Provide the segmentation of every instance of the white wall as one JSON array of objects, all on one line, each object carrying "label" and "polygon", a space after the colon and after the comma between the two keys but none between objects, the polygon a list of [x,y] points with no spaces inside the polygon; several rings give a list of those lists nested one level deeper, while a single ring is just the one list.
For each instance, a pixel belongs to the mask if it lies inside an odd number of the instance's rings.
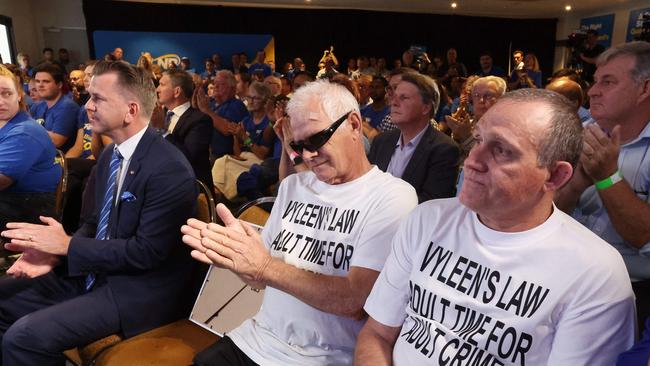
[{"label": "white wall", "polygon": [[[604,8],[597,12],[581,12],[579,10],[567,13],[566,17],[559,19],[557,29],[556,40],[566,40],[568,35],[580,28],[580,19],[589,17],[605,15],[615,13],[612,39],[612,45],[616,45],[625,42],[626,35],[630,11],[641,8],[646,8],[650,7],[650,2],[647,0],[634,0],[623,3],[613,2],[610,7]],[[556,47],[556,52],[554,64],[554,69],[558,69],[562,66],[565,47]]]},{"label": "white wall", "polygon": [[36,64],[42,57],[41,50],[45,47],[52,47],[56,51],[62,47],[68,48],[71,55],[72,64],[85,61],[88,57],[88,43],[85,31],[85,19],[83,15],[81,0],[2,0],[0,4],[0,14],[11,17],[13,25],[17,52],[26,52],[31,56],[32,64]]}]

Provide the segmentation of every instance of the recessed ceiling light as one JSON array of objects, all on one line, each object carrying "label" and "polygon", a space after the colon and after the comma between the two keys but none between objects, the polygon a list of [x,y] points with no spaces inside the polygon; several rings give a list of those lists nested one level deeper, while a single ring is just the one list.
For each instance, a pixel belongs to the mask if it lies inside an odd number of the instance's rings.
[{"label": "recessed ceiling light", "polygon": [[451,7],[455,9],[456,7],[457,9],[457,3],[456,2],[452,2],[451,5]]},{"label": "recessed ceiling light", "polygon": [[571,5],[566,5],[565,8],[566,11],[571,11],[572,9]]}]

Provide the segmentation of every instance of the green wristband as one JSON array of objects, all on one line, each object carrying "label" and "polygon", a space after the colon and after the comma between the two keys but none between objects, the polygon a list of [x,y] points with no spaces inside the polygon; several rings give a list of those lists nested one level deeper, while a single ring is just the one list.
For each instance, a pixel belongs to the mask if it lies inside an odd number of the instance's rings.
[{"label": "green wristband", "polygon": [[248,138],[243,142],[244,146],[251,146],[253,144],[251,139],[249,138],[251,137]]},{"label": "green wristband", "polygon": [[606,189],[623,180],[623,177],[620,171],[617,170],[613,175],[602,180],[594,183],[595,186],[597,190],[602,190]]}]

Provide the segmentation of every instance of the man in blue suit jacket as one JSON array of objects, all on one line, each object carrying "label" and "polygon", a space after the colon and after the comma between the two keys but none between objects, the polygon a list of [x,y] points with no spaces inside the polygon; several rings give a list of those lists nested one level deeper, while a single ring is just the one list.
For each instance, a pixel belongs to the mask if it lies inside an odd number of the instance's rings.
[{"label": "man in blue suit jacket", "polygon": [[12,240],[7,249],[24,250],[24,254],[8,272],[15,277],[0,280],[0,333],[2,337],[2,364],[7,365],[63,365],[62,351],[119,332],[128,337],[187,315],[192,298],[187,289],[192,266],[189,254],[181,242],[180,227],[193,213],[197,194],[192,168],[180,151],[156,134],[148,125],[156,98],[152,80],[143,71],[123,62],[99,62],[89,89],[91,97],[87,107],[93,130],[111,137],[116,144],[108,146],[97,165],[96,214],[70,238],[53,218],[41,217],[45,225],[10,223],[2,235]]}]

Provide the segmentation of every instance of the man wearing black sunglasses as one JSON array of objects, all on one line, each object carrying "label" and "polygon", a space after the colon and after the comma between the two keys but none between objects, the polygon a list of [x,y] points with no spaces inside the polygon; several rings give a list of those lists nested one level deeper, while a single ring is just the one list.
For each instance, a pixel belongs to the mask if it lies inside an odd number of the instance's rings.
[{"label": "man wearing black sunglasses", "polygon": [[297,91],[286,107],[290,120],[282,132],[285,150],[282,159],[289,161],[289,156],[300,156],[309,170],[288,176],[282,181],[276,201],[261,237],[250,228],[236,220],[222,204],[217,207],[225,227],[191,220],[183,228],[185,242],[194,248],[194,258],[230,269],[254,288],[266,287],[263,305],[258,314],[238,327],[214,345],[196,356],[194,365],[254,365],[258,364],[311,365],[317,364],[350,365],[358,333],[366,319],[362,306],[389,253],[392,236],[401,220],[418,203],[413,187],[371,165],[364,154],[361,118],[356,100],[344,87],[322,80],[308,84]]}]

